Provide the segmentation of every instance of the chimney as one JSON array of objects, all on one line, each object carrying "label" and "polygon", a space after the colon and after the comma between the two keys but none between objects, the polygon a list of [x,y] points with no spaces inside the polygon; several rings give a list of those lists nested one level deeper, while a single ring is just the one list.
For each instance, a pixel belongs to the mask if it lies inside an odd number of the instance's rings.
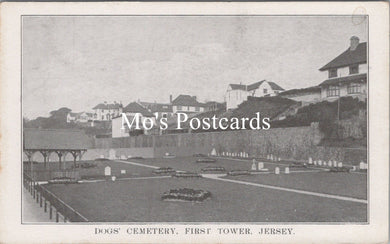
[{"label": "chimney", "polygon": [[172,95],[170,95],[169,100],[170,98],[170,102],[171,104],[173,100],[172,99]]},{"label": "chimney", "polygon": [[359,43],[359,38],[356,36],[352,36],[350,39],[350,50],[352,51],[356,50],[357,47]]}]

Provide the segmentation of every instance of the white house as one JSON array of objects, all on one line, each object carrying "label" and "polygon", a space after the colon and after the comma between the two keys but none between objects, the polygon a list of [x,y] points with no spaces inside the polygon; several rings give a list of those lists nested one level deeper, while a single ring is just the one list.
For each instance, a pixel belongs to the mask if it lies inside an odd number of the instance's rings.
[{"label": "white house", "polygon": [[156,118],[169,118],[173,117],[173,111],[172,106],[171,104],[161,103],[153,102],[155,103],[147,102],[141,102],[141,101],[138,103],[147,109],[154,114]]},{"label": "white house", "polygon": [[101,121],[110,121],[112,118],[117,116],[121,114],[122,112],[122,104],[120,103],[115,102],[111,104],[110,104],[105,101],[106,102],[97,105],[93,108],[94,112],[93,117],[94,120]]},{"label": "white house", "polygon": [[286,98],[291,99],[298,102],[302,102],[302,106],[303,105],[314,103],[321,101],[321,87],[317,86],[312,86],[314,87],[310,87],[298,89],[293,89],[284,91],[279,94],[282,97]]},{"label": "white house", "polygon": [[349,96],[356,97],[362,100],[366,99],[367,93],[367,42],[359,43],[359,38],[353,35],[350,39],[350,46],[349,48],[320,69],[327,77],[319,86],[321,87],[321,100],[334,100],[343,96]]},{"label": "white house", "polygon": [[285,90],[275,83],[270,81],[263,80],[249,85],[237,84],[229,84],[226,94],[226,106],[227,110],[237,108],[239,104],[247,100],[248,96],[258,97],[269,96],[274,96]]},{"label": "white house", "polygon": [[195,113],[199,113],[205,111],[205,104],[198,102],[196,96],[184,95],[180,95],[172,101],[172,110],[175,115],[177,112],[181,112],[189,114]]},{"label": "white house", "polygon": [[140,128],[138,131],[134,122],[130,129],[126,122],[122,118],[122,114],[112,118],[112,138],[124,137],[128,137],[132,134],[150,134],[152,130],[145,130],[143,126],[143,122],[149,128],[151,120],[154,125],[156,125],[155,115],[143,106],[137,102],[133,102],[129,104],[123,109],[123,113],[125,113],[130,124],[131,124],[134,117],[138,114],[139,118],[139,122]]},{"label": "white house", "polygon": [[79,122],[81,123],[85,123],[90,121],[93,120],[93,115],[92,113],[84,112],[75,113],[69,112],[67,116],[67,123],[75,122],[75,123]]}]

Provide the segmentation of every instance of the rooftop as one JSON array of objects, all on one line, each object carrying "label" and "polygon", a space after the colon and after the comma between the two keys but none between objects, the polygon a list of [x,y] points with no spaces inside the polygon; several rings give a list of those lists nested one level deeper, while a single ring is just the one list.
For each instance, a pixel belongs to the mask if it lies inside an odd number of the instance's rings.
[{"label": "rooftop", "polygon": [[352,51],[351,48],[349,48],[334,59],[318,70],[322,71],[329,70],[329,69],[343,67],[348,66],[352,64],[357,64],[366,63],[367,61],[367,44],[368,43],[364,42],[358,44],[355,50]]}]

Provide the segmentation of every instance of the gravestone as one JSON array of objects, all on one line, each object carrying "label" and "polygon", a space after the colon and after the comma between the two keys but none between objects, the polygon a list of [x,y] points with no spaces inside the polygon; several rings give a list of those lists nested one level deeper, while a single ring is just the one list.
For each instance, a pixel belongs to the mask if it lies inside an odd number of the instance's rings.
[{"label": "gravestone", "polygon": [[281,161],[281,158],[279,156],[278,161]]},{"label": "gravestone", "polygon": [[115,181],[117,179],[115,178],[117,177],[113,176],[111,177],[112,181]]},{"label": "gravestone", "polygon": [[359,167],[359,169],[364,169],[364,162],[360,162]]},{"label": "gravestone", "polygon": [[319,167],[320,166],[322,166],[322,161],[320,159],[318,162]]},{"label": "gravestone", "polygon": [[114,149],[110,149],[109,152],[109,159],[114,160],[112,159],[116,159],[116,151]]},{"label": "gravestone", "polygon": [[126,170],[121,170],[121,174],[126,174]]},{"label": "gravestone", "polygon": [[332,161],[329,160],[328,165],[330,167],[332,167]]},{"label": "gravestone", "polygon": [[338,165],[337,161],[335,160],[333,163],[333,167],[337,167]]},{"label": "gravestone", "polygon": [[280,174],[280,170],[279,167],[276,167],[275,170],[275,174],[278,174],[276,175]]},{"label": "gravestone", "polygon": [[267,155],[267,159],[269,160],[270,159],[270,155],[268,153]]},{"label": "gravestone", "polygon": [[264,168],[264,163],[263,162],[259,162],[258,165],[258,170],[260,170]]},{"label": "gravestone", "polygon": [[111,167],[107,166],[104,168],[104,172],[105,176],[110,176],[111,174]]},{"label": "gravestone", "polygon": [[313,164],[316,165],[317,165],[317,161],[314,161]]},{"label": "gravestone", "polygon": [[126,160],[126,156],[125,155],[121,155],[120,159],[122,160]]},{"label": "gravestone", "polygon": [[216,150],[214,147],[211,152],[211,156],[216,156],[217,155]]},{"label": "gravestone", "polygon": [[251,168],[251,170],[256,171],[257,169],[256,168],[256,164],[257,163],[253,162]]},{"label": "gravestone", "polygon": [[273,161],[273,155],[271,153],[270,158],[270,160]]},{"label": "gravestone", "polygon": [[308,162],[310,164],[314,163],[312,162],[312,158],[310,157],[309,157]]},{"label": "gravestone", "polygon": [[341,162],[339,162],[338,165],[338,167],[343,167],[343,163]]},{"label": "gravestone", "polygon": [[285,170],[285,174],[289,174],[290,173],[289,168],[290,167],[286,167]]}]

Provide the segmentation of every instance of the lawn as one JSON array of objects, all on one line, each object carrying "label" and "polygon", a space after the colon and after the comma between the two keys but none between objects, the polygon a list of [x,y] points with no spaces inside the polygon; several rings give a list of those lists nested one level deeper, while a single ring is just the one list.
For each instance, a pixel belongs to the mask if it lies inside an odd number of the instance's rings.
[{"label": "lawn", "polygon": [[[99,168],[94,170],[103,169],[105,165],[110,165],[115,175],[122,169],[126,169],[131,179],[112,182],[110,181],[63,185],[46,185],[45,187],[78,211],[90,221],[97,222],[367,222],[367,204],[283,191],[205,178],[199,179],[164,178],[151,178],[139,179],[143,176],[152,176],[153,168],[132,165],[115,161],[100,163]],[[311,173],[293,173],[285,175],[264,174],[260,175],[228,177],[236,180],[287,187],[293,189],[301,189],[313,192],[318,192],[365,199],[365,193],[366,175],[347,173],[309,172]],[[200,172],[201,168],[212,165],[224,167],[228,170],[237,169],[244,169],[249,170],[252,163],[248,162],[225,159],[220,159],[215,163],[195,163],[196,157],[186,158],[131,160],[133,162],[160,167],[171,167],[177,170],[185,170],[195,172]],[[161,197],[164,192],[174,188],[186,188],[209,190],[212,194],[212,198],[201,203],[161,201]],[[265,164],[272,172],[275,164]],[[280,163],[279,167],[283,169],[286,164]]]}]

